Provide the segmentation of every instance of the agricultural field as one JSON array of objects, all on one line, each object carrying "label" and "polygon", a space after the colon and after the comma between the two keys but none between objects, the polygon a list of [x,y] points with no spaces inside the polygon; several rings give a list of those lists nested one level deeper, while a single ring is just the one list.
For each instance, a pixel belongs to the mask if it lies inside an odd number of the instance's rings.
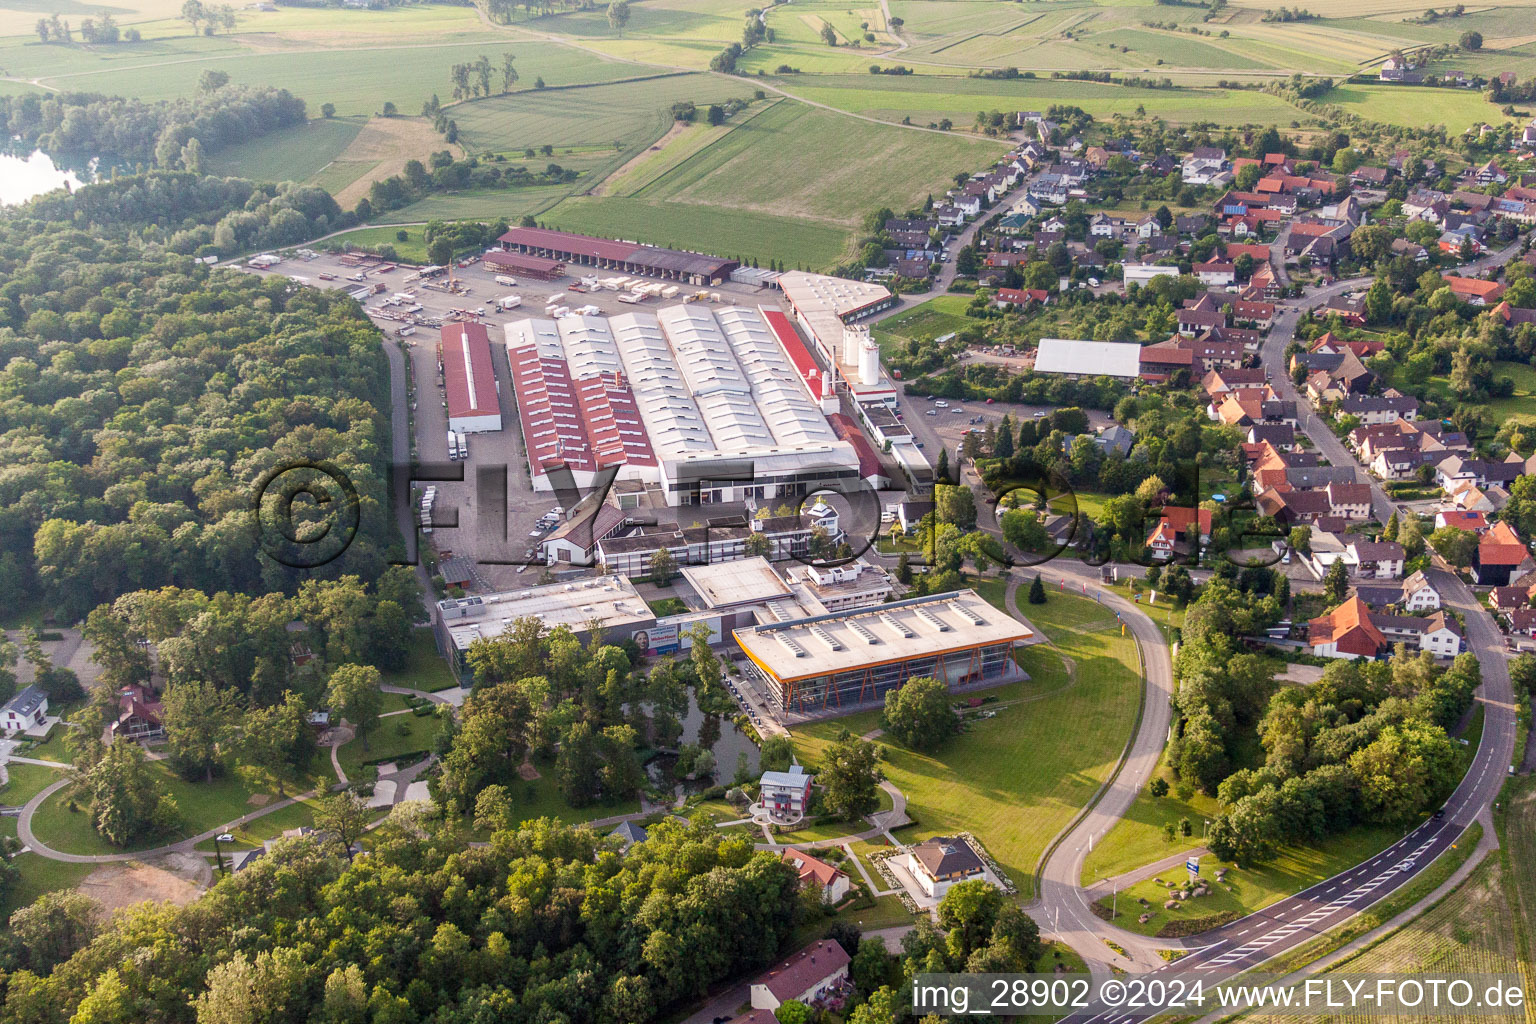
[{"label": "agricultural field", "polygon": [[[1120,637],[1113,614],[1088,598],[1052,591],[1046,604],[1026,606],[1030,619],[1052,642],[1025,650],[1020,661],[1032,678],[999,694],[996,718],[973,722],[965,732],[932,753],[918,754],[886,741],[887,760],[882,764],[888,778],[907,795],[909,813],[920,823],[904,841],[963,830],[974,832],[1026,896],[1031,892],[1033,868],[1051,840],[1093,794],[1118,761],[1139,704],[1141,683],[1133,640]],[[814,764],[822,750],[844,729],[860,735],[878,727],[878,712],[873,711],[798,727],[793,734],[801,761]]]},{"label": "agricultural field", "polygon": [[667,246],[739,256],[765,263],[772,258],[791,265],[818,268],[836,263],[843,255],[851,236],[843,228],[792,218],[732,210],[726,207],[692,206],[645,199],[576,196],[539,215],[539,221],[550,227],[602,236],[630,238]]},{"label": "agricultural field", "polygon": [[552,145],[558,148],[594,146],[617,152],[654,141],[672,125],[671,105],[688,100],[700,106],[735,99],[752,100],[751,85],[703,74],[670,74],[619,83],[517,93],[464,103],[450,108],[450,114],[458,124],[463,144],[472,152],[502,152],[521,156],[524,148]]},{"label": "agricultural field", "polygon": [[1373,120],[1409,127],[1442,125],[1454,133],[1484,122],[1498,124],[1509,120],[1478,91],[1442,88],[1405,87],[1386,84],[1372,85],[1351,84],[1333,89],[1321,97],[1320,102],[1337,105],[1346,111]]},{"label": "agricultural field", "polygon": [[994,80],[920,75],[889,78],[866,76],[795,76],[776,79],[777,83],[797,97],[870,117],[896,121],[908,116],[914,124],[926,125],[947,117],[961,129],[973,124],[977,110],[1043,109],[1054,103],[1072,103],[1098,118],[1141,113],[1171,122],[1209,121],[1217,109],[1233,124],[1288,125],[1294,120],[1307,120],[1310,116],[1277,97],[1259,91],[1184,88],[1154,89],[1052,79]]},{"label": "agricultural field", "polygon": [[884,206],[903,210],[942,190],[955,172],[984,164],[1004,152],[1000,143],[918,132],[862,121],[851,121],[834,113],[791,102],[780,102],[739,125],[713,145],[687,159],[639,191],[636,198],[705,205],[728,205],[737,209],[852,228],[868,210]]},{"label": "agricultural field", "polygon": [[243,177],[258,181],[310,181],[335,162],[357,138],[366,123],[362,118],[322,118],[275,132],[249,142],[220,151],[205,160],[205,171],[214,174]]}]

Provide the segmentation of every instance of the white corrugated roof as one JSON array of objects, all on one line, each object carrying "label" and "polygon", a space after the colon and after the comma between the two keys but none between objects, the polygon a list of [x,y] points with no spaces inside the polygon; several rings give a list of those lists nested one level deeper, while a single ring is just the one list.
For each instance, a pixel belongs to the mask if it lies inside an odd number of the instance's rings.
[{"label": "white corrugated roof", "polygon": [[1140,372],[1140,345],[1135,343],[1091,341],[1049,338],[1041,338],[1034,367],[1037,372],[1083,375],[1125,377],[1137,377]]}]

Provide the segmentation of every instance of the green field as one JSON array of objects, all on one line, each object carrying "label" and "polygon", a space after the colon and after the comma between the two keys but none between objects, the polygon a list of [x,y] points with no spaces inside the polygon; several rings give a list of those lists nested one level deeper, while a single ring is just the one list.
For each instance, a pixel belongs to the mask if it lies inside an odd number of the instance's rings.
[{"label": "green field", "polygon": [[1386,85],[1352,85],[1334,88],[1322,97],[1319,102],[1334,104],[1348,112],[1373,120],[1409,127],[1442,125],[1454,133],[1484,122],[1498,124],[1509,120],[1479,92],[1457,89]]},{"label": "green field", "polygon": [[[364,122],[361,118],[324,119],[320,118],[221,151],[205,161],[205,171],[213,174],[246,177],[256,181],[308,181],[334,161],[357,136]],[[350,183],[350,178],[340,186]]]},{"label": "green field", "polygon": [[[1118,761],[1130,733],[1140,698],[1141,679],[1133,640],[1120,637],[1112,614],[1088,598],[1052,591],[1047,604],[1026,606],[1030,619],[1053,643],[1026,649],[1020,660],[1032,678],[1000,695],[1000,704],[1017,699],[1020,703],[999,707],[996,718],[974,721],[963,734],[929,755],[908,751],[887,740],[884,772],[908,797],[908,811],[918,822],[911,840],[965,829],[974,833],[1027,897],[1035,865],[1049,843],[1098,789]],[[798,727],[793,733],[800,758],[811,765],[844,727],[858,735],[878,727],[878,712],[872,711]]]},{"label": "green field", "polygon": [[999,143],[911,131],[847,118],[797,103],[780,102],[749,120],[640,191],[639,198],[708,205],[728,203],[737,209],[853,227],[868,210],[884,205],[901,210],[921,202],[927,195],[942,191],[955,172],[983,165],[1004,151]]},{"label": "green field", "polygon": [[[1249,914],[1355,865],[1388,847],[1401,838],[1404,830],[1381,827],[1359,827],[1310,847],[1282,847],[1275,858],[1262,866],[1241,868],[1207,857],[1202,860],[1202,874],[1213,881],[1210,895],[1181,903],[1177,910],[1162,909],[1169,890],[1149,879],[1120,890],[1117,898],[1105,894],[1098,902],[1102,909],[1118,903],[1117,925],[1144,935],[1157,935],[1169,922],[1187,922],[1216,916],[1210,926]],[[1188,874],[1178,866],[1161,875],[1166,881],[1181,882]],[[1219,866],[1230,869],[1222,882],[1214,882],[1214,872]],[[1139,913],[1151,913],[1149,922],[1139,923]],[[1146,907],[1138,906],[1137,899],[1147,899]],[[1182,849],[1176,845],[1168,848],[1172,853]]]},{"label": "green field", "polygon": [[[138,44],[88,50],[5,41],[0,47],[0,65],[11,76],[41,77],[43,84],[67,90],[103,89],[151,100],[193,95],[204,68],[225,70],[236,84],[279,86],[306,100],[314,116],[323,102],[334,103],[340,116],[377,114],[386,100],[394,102],[402,113],[415,114],[432,94],[451,98],[450,66],[477,59],[483,52],[498,64],[502,51],[515,52],[521,80],[516,87],[530,92],[538,77],[551,87],[631,77],[637,69],[591,53],[551,43],[509,37],[467,37],[455,42],[424,42],[408,28],[376,39],[351,41],[341,36],[332,46],[239,37],[175,37]],[[370,14],[387,20],[390,11]]]},{"label": "green field", "polygon": [[716,207],[679,205],[630,198],[581,196],[568,199],[538,217],[547,226],[575,232],[632,239],[648,243],[720,254],[755,258],[764,263],[771,259],[783,260],[788,265],[819,269],[837,262],[850,239],[847,231],[820,223]]},{"label": "green field", "polygon": [[23,806],[30,800],[49,785],[66,776],[59,770],[43,766],[12,762],[4,766],[9,780],[0,791],[0,802],[8,806]]},{"label": "green field", "polygon": [[964,314],[971,300],[969,296],[957,295],[940,295],[879,322],[871,331],[872,336],[880,346],[884,357],[888,359],[898,347],[904,346],[909,340],[931,340],[981,322]]},{"label": "green field", "polygon": [[[161,762],[152,762],[149,766],[157,781],[176,801],[182,820],[181,827],[171,835],[149,838],[126,849],[150,849],[192,836],[237,818],[259,808],[249,800],[256,791],[237,775],[227,774],[210,783],[186,781],[175,775]],[[67,805],[69,798],[66,788],[49,798],[34,817],[33,829],[39,840],[51,848],[61,852],[81,854],[111,854],[125,851],[108,843],[96,833],[83,806],[71,810]]]},{"label": "green field", "polygon": [[1182,123],[1220,119],[1224,124],[1288,124],[1295,119],[1308,120],[1308,115],[1275,96],[1256,91],[1188,88],[1152,89],[1085,82],[1043,79],[1011,81],[929,76],[877,77],[868,75],[810,75],[780,79],[779,83],[796,96],[840,109],[895,122],[909,116],[914,124],[925,125],[947,117],[961,128],[973,124],[977,110],[1043,109],[1054,103],[1072,103],[1098,118],[1134,113],[1139,107],[1151,116]]},{"label": "green field", "polygon": [[[382,684],[431,692],[456,687],[458,683],[444,658],[437,651],[432,632],[427,629],[417,629],[412,632],[406,664],[401,669],[381,670]],[[395,229],[373,229],[382,232],[387,231],[388,244],[402,245],[395,241]],[[408,232],[414,240],[420,240],[420,229]],[[386,239],[381,236],[377,244],[383,244]]]},{"label": "green field", "polygon": [[435,739],[441,727],[436,715],[393,715],[382,720],[370,734],[366,751],[361,740],[355,739],[340,747],[337,758],[349,779],[358,780],[371,772],[363,767],[365,762],[375,762],[385,759],[394,760],[397,768],[404,768],[430,753]]},{"label": "green field", "polygon": [[619,150],[656,139],[673,121],[668,109],[677,101],[691,101],[700,105],[736,98],[750,101],[753,93],[749,84],[702,74],[672,74],[621,83],[515,93],[461,104],[452,108],[451,116],[457,121],[464,144],[473,151],[519,152],[526,147],[600,146]]}]

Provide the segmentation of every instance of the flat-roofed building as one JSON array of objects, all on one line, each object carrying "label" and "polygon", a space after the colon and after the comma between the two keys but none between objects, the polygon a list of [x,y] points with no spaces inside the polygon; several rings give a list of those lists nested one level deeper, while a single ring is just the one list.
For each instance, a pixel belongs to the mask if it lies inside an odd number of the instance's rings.
[{"label": "flat-roofed building", "polygon": [[708,607],[721,610],[767,603],[791,598],[791,587],[772,567],[768,560],[759,555],[733,561],[705,565],[684,567],[681,571],[682,576]]},{"label": "flat-roofed building", "polygon": [[893,591],[892,581],[883,569],[863,561],[855,561],[844,565],[824,566],[792,564],[785,570],[788,578],[798,591],[802,590],[828,612],[840,612],[880,605]]},{"label": "flat-roofed building", "polygon": [[441,327],[439,358],[443,372],[449,430],[471,433],[502,430],[502,420],[487,332],[485,326],[475,323],[453,323]]},{"label": "flat-roofed building", "polygon": [[[857,402],[880,401],[894,405],[897,400],[897,389],[881,368],[878,348],[857,322],[894,305],[896,297],[882,285],[796,271],[781,274],[778,283],[800,327],[804,329],[828,366],[834,368],[838,384],[846,387]],[[788,324],[774,320],[771,325],[780,333]]]},{"label": "flat-roofed building", "polygon": [[1013,658],[1014,648],[1038,639],[1031,627],[997,610],[969,589],[910,599],[865,609],[788,620],[733,630],[736,641],[766,681],[770,695],[786,712],[815,714],[883,700],[885,693],[915,677],[932,676],[954,689],[1005,682],[1023,677]]},{"label": "flat-roofed building", "polygon": [[1137,378],[1141,371],[1141,345],[1134,343],[1111,342],[1048,338],[1042,338],[1039,343],[1035,363],[1035,371],[1075,377],[1105,376],[1127,378]]},{"label": "flat-roofed building", "polygon": [[456,676],[468,686],[471,674],[464,657],[476,640],[498,638],[520,619],[535,619],[548,629],[564,626],[583,640],[595,620],[612,636],[623,636],[654,625],[657,618],[630,581],[623,576],[609,575],[592,578],[437,602],[432,619],[439,650],[448,656]]}]

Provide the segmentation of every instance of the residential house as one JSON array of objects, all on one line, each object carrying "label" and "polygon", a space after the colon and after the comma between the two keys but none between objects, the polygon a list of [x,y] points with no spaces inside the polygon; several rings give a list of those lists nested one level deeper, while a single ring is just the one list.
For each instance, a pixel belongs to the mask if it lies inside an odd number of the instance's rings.
[{"label": "residential house", "polygon": [[771,771],[763,773],[761,778],[759,803],[778,818],[791,821],[801,819],[809,805],[814,776],[806,773],[801,765],[794,764],[786,771]]},{"label": "residential house", "polygon": [[979,879],[985,877],[985,867],[974,849],[963,838],[938,836],[914,845],[905,858],[905,866],[926,896],[939,899],[952,886],[958,882]]},{"label": "residential house", "polygon": [[1452,509],[1441,511],[1436,515],[1435,528],[1440,529],[1448,527],[1481,534],[1489,525],[1486,513],[1479,511],[1464,511]]},{"label": "residential house", "polygon": [[753,980],[749,987],[749,1001],[754,1010],[775,1010],[785,1003],[793,1000],[814,1008],[839,994],[847,984],[850,960],[847,953],[836,940],[822,939],[802,949]]},{"label": "residential house", "polygon": [[1344,659],[1376,659],[1388,646],[1386,638],[1372,621],[1370,611],[1365,602],[1357,596],[1348,599],[1322,616],[1308,622],[1308,642],[1314,656]]},{"label": "residential house", "polygon": [[1407,612],[1416,613],[1439,610],[1441,606],[1441,599],[1439,593],[1430,582],[1423,570],[1418,570],[1403,581],[1400,604]]},{"label": "residential house", "polygon": [[42,725],[47,715],[49,701],[46,693],[36,685],[28,685],[9,700],[0,710],[0,729],[9,734],[36,728]]},{"label": "residential house", "polygon": [[1155,559],[1165,560],[1177,555],[1198,555],[1198,547],[1209,543],[1212,517],[1210,510],[1168,506],[1162,509],[1160,519],[1148,536],[1146,544]]},{"label": "residential house", "polygon": [[1231,285],[1235,280],[1235,267],[1233,263],[1221,261],[1214,257],[1206,262],[1195,266],[1193,270],[1200,283],[1207,286],[1224,286]]},{"label": "residential house", "polygon": [[1518,609],[1532,607],[1531,587],[1515,585],[1493,587],[1490,592],[1489,597],[1490,606],[1495,610],[1502,613],[1508,613]]},{"label": "residential house", "polygon": [[1181,177],[1184,184],[1207,185],[1215,183],[1222,177],[1227,167],[1226,150],[1214,147],[1198,147],[1181,162]]},{"label": "residential house", "polygon": [[1372,614],[1372,622],[1391,644],[1403,643],[1410,648],[1431,653],[1435,657],[1452,658],[1461,653],[1464,645],[1464,635],[1458,622],[1443,610],[1426,617],[1396,616]]},{"label": "residential house", "polygon": [[1496,305],[1503,294],[1506,286],[1497,282],[1453,275],[1443,278],[1456,297],[1474,306]]},{"label": "residential house", "polygon": [[121,736],[132,741],[156,739],[165,735],[162,719],[163,705],[147,687],[137,683],[126,685],[118,691],[119,715],[108,725],[113,738]]},{"label": "residential house", "polygon": [[1376,396],[1351,394],[1345,397],[1337,406],[1334,419],[1339,420],[1352,416],[1369,425],[1395,423],[1399,418],[1411,419],[1418,414],[1418,399],[1389,389],[1386,395]]},{"label": "residential house", "polygon": [[615,838],[619,841],[620,852],[626,852],[637,843],[644,842],[647,838],[648,834],[645,828],[632,821],[624,821],[609,833],[609,838]]},{"label": "residential house", "polygon": [[850,878],[846,873],[806,852],[788,848],[782,852],[782,859],[796,870],[802,889],[809,881],[821,886],[823,902],[834,905],[838,904],[847,896],[850,886]]},{"label": "residential house", "polygon": [[1435,481],[1447,495],[1455,495],[1468,483],[1478,488],[1485,488],[1492,484],[1507,486],[1524,474],[1524,464],[1519,462],[1496,462],[1457,455],[1453,455],[1437,465]]},{"label": "residential house", "polygon": [[1526,572],[1536,567],[1524,542],[1508,524],[1501,521],[1495,524],[1479,538],[1470,569],[1474,580],[1477,584],[1491,586],[1507,586],[1516,575]]}]

